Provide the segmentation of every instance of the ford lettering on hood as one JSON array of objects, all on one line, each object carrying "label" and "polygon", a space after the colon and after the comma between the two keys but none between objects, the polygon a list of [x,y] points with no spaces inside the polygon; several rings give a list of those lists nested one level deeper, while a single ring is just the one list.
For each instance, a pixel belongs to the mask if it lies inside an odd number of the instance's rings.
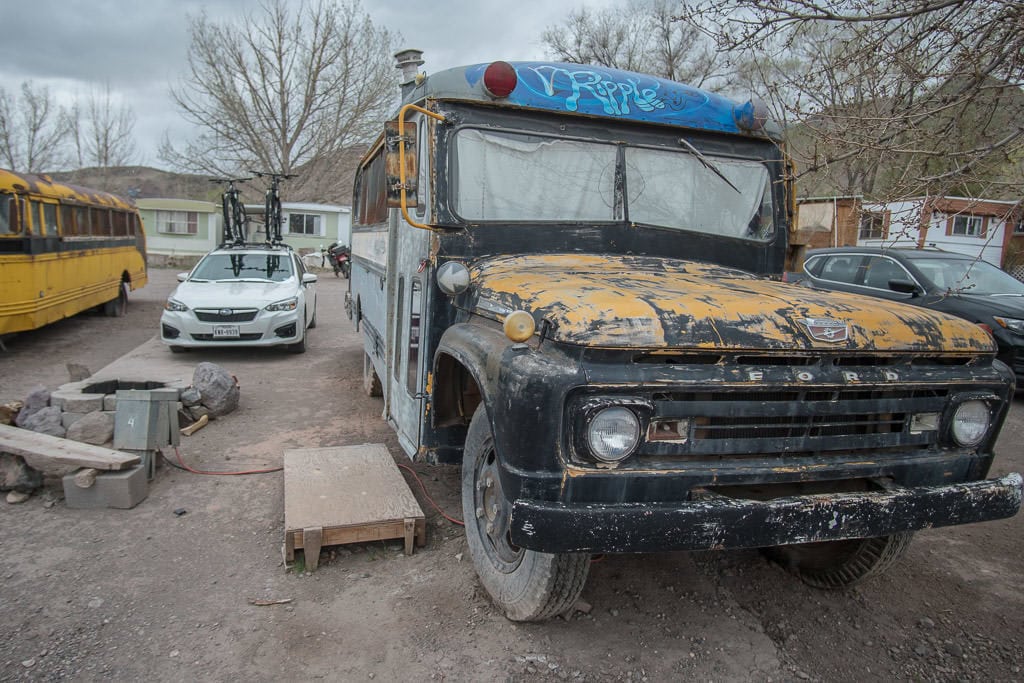
[{"label": "ford lettering on hood", "polygon": [[951,316],[901,304],[832,292],[827,293],[760,278],[737,270],[704,263],[635,256],[608,256],[573,254],[538,254],[493,258],[476,264],[471,271],[475,294],[469,305],[482,315],[494,317],[519,309],[532,313],[539,326],[547,320],[549,339],[587,347],[765,350],[833,349],[855,351],[930,351],[974,353],[993,351],[992,339],[976,325]]}]

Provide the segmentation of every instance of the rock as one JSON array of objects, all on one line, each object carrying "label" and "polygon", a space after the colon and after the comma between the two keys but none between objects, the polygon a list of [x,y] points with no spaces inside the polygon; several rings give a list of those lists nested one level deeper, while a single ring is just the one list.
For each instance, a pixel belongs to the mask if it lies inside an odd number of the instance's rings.
[{"label": "rock", "polygon": [[0,491],[14,491],[27,493],[39,488],[43,485],[43,478],[42,473],[28,466],[20,456],[6,453],[0,453]]},{"label": "rock", "polygon": [[77,420],[67,429],[66,438],[75,441],[97,445],[101,445],[113,439],[114,430],[114,420],[109,413],[101,411],[94,411]]},{"label": "rock", "polygon": [[60,408],[54,407],[44,407],[31,415],[21,426],[26,429],[40,433],[43,433],[62,438],[65,436],[66,431],[62,424],[62,414]]},{"label": "rock", "polygon": [[199,391],[193,387],[189,387],[189,388],[181,392],[180,397],[181,403],[186,407],[191,407],[200,404],[202,400],[202,397]]},{"label": "rock", "polygon": [[76,382],[84,380],[90,377],[92,373],[86,366],[74,363],[66,363],[66,368],[68,372],[70,382]]},{"label": "rock", "polygon": [[71,427],[72,424],[84,417],[88,413],[82,413],[62,411],[62,425],[66,430]]},{"label": "rock", "polygon": [[953,642],[945,644],[944,648],[947,653],[951,656],[955,658],[962,658],[964,654],[963,649],[959,644]]},{"label": "rock", "polygon": [[183,408],[177,411],[179,428],[182,427],[187,427],[196,421],[191,414],[190,409],[187,408]]},{"label": "rock", "polygon": [[582,599],[578,599],[574,605],[573,610],[581,612],[584,614],[590,614],[592,610],[592,605],[586,601]]},{"label": "rock", "polygon": [[30,498],[30,494],[28,493],[17,491],[10,491],[7,495],[6,500],[8,504],[18,504],[26,502]]},{"label": "rock", "polygon": [[49,406],[50,398],[50,392],[43,386],[36,386],[29,394],[24,401],[23,405],[15,420],[16,426],[26,428],[24,423],[40,410]]},{"label": "rock", "polygon": [[23,404],[21,401],[14,401],[0,405],[0,424],[6,425],[10,425],[14,424],[15,419],[22,408]]},{"label": "rock", "polygon": [[240,390],[237,381],[222,367],[213,363],[201,362],[196,368],[193,377],[193,387],[200,393],[203,405],[209,409],[211,418],[225,415],[236,409],[239,403]]},{"label": "rock", "polygon": [[935,627],[935,622],[931,619],[927,617],[923,617],[918,622],[921,627],[931,629]]}]

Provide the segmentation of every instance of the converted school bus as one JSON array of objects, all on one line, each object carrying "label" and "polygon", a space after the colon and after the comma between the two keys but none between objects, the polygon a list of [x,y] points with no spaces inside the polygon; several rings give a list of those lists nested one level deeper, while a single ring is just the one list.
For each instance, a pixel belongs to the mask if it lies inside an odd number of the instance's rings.
[{"label": "converted school bus", "polygon": [[[423,75],[407,74],[403,107],[360,164],[354,190],[352,274],[346,305],[365,342],[364,383],[368,393],[384,396],[386,416],[411,458],[462,463],[463,510],[470,552],[483,586],[511,620],[541,620],[571,608],[585,581],[591,553],[765,547],[818,587],[846,586],[882,568],[903,551],[916,529],[1008,517],[1020,508],[1021,478],[985,479],[1013,389],[1013,375],[993,357],[992,341],[967,321],[912,307],[774,282],[786,263],[795,196],[778,128],[755,107],[652,76],[584,65],[494,62]],[[404,55],[413,68],[422,63],[415,52]]]}]

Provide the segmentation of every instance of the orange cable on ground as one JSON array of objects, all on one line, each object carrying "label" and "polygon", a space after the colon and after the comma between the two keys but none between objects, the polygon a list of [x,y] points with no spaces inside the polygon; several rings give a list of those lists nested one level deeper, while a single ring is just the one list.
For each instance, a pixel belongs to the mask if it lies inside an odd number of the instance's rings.
[{"label": "orange cable on ground", "polygon": [[173,447],[178,461],[177,467],[194,474],[205,475],[234,476],[260,474],[276,472],[283,470],[283,467],[279,467],[255,470],[237,471],[207,471],[194,469],[185,464],[177,447]]},{"label": "orange cable on ground", "polygon": [[423,482],[414,470],[409,466],[402,464],[398,464],[399,467],[410,472],[419,484],[424,495],[432,506],[447,520],[459,526],[465,526],[464,522],[448,515],[444,511],[429,495]]}]

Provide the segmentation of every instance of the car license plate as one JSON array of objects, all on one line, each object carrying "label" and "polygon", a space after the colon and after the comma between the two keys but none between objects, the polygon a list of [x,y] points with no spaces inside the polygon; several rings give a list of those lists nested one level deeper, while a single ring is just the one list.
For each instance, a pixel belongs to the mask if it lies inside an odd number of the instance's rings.
[{"label": "car license plate", "polygon": [[227,339],[234,338],[238,338],[240,334],[238,325],[215,325],[213,328],[213,337]]}]

